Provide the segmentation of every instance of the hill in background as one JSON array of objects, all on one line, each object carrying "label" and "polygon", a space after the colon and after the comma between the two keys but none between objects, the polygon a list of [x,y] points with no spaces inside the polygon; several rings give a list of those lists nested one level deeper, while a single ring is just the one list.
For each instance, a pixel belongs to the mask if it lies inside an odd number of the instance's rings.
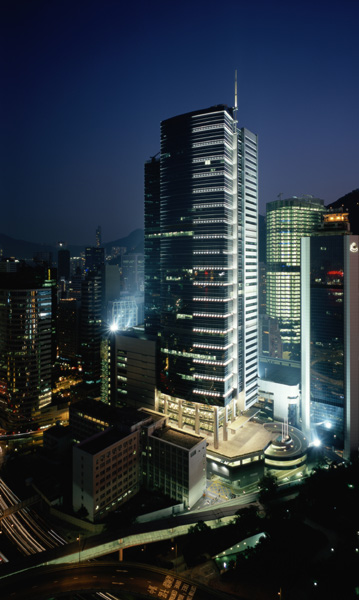
[{"label": "hill in background", "polygon": [[358,188],[340,198],[336,201],[328,205],[328,206],[336,209],[342,207],[349,213],[349,219],[351,232],[357,236],[359,233],[359,188]]},{"label": "hill in background", "polygon": [[[32,259],[35,254],[40,252],[45,253],[52,252],[54,261],[56,261],[59,247],[50,245],[33,242],[29,242],[22,240],[18,240],[4,234],[0,233],[0,246],[3,257],[14,257],[18,259]],[[136,229],[127,236],[119,239],[102,244],[105,248],[107,254],[110,254],[113,246],[126,247],[128,253],[143,253],[144,249],[144,233],[143,229]],[[71,256],[79,256],[86,246],[69,245],[65,247],[70,251]],[[86,245],[90,246],[91,244]]]}]

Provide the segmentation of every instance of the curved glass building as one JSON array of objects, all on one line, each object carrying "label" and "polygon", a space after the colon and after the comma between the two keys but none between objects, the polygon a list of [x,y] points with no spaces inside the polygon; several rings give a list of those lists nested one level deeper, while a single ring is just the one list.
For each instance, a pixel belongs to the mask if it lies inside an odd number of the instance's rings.
[{"label": "curved glass building", "polygon": [[309,235],[317,228],[320,223],[325,209],[323,200],[309,196],[303,196],[277,200],[267,204],[266,226],[267,236],[267,288],[266,295],[268,316],[277,320],[281,336],[284,359],[300,361],[300,300],[301,296],[300,267],[301,237]]}]

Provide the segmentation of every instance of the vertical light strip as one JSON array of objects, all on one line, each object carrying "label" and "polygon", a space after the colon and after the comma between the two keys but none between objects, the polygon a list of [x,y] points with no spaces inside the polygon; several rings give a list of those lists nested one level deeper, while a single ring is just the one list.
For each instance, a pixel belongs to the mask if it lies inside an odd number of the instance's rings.
[{"label": "vertical light strip", "polygon": [[303,431],[310,437],[310,365],[311,361],[310,352],[310,237],[301,238],[301,388],[301,411]]}]

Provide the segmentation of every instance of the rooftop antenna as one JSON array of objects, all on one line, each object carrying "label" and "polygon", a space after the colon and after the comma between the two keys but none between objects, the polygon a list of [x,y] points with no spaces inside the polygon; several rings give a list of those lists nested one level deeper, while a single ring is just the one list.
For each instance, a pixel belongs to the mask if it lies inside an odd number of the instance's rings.
[{"label": "rooftop antenna", "polygon": [[233,112],[234,122],[233,127],[234,125],[234,131],[236,131],[237,123],[238,123],[237,116],[238,103],[237,86],[237,70],[235,70],[235,79],[234,98],[234,105]]},{"label": "rooftop antenna", "polygon": [[238,107],[237,87],[237,68],[235,71],[235,95],[234,100],[235,98],[235,102],[234,107],[236,111]]}]

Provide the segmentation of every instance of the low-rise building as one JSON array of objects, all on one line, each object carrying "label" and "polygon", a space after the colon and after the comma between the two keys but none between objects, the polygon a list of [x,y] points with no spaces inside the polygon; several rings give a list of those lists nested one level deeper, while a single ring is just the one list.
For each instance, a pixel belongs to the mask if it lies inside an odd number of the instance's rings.
[{"label": "low-rise building", "polygon": [[75,511],[87,510],[87,518],[92,522],[103,519],[108,512],[112,511],[135,495],[140,489],[140,431],[122,432],[115,428],[111,428],[98,433],[73,448],[73,507]]},{"label": "low-rise building", "polygon": [[149,421],[150,417],[139,412],[136,409],[129,407],[122,408],[110,406],[103,402],[92,399],[87,399],[71,404],[69,411],[69,423],[73,438],[77,442],[81,442],[99,432],[104,431],[111,426],[115,426],[122,431],[129,432],[133,431],[141,426],[143,420]]},{"label": "low-rise building", "polygon": [[190,433],[167,426],[165,417],[154,414],[155,419],[152,423],[143,427],[147,432],[146,444],[143,450],[143,462],[144,484],[150,490],[160,489],[164,494],[188,507],[193,506],[206,491],[206,439],[194,433]]}]

